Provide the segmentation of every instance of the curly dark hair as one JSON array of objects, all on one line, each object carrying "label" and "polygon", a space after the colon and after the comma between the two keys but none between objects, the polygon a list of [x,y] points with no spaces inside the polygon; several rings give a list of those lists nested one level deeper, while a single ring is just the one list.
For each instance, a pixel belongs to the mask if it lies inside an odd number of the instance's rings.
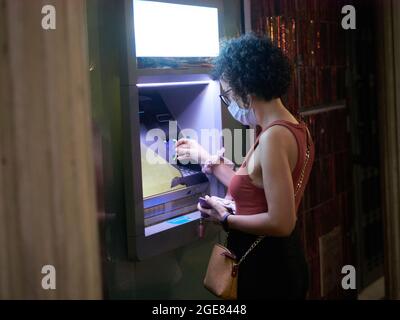
[{"label": "curly dark hair", "polygon": [[214,80],[220,79],[226,81],[230,86],[236,96],[242,99],[246,105],[248,102],[248,95],[254,95],[267,101],[282,97],[287,91],[290,84],[292,67],[288,59],[278,47],[274,45],[270,39],[266,37],[257,35],[253,33],[249,33],[237,38],[229,40],[223,43],[221,51],[219,55],[214,61],[214,67],[212,74]]}]

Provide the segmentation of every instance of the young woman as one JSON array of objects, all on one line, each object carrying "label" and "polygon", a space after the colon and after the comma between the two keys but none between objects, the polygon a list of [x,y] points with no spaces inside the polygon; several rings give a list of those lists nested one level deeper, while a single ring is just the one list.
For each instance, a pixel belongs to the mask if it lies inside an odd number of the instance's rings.
[{"label": "young woman", "polygon": [[[238,289],[238,299],[263,299],[267,298],[290,299],[305,299],[308,286],[308,269],[299,238],[297,223],[297,212],[311,169],[314,158],[314,146],[305,123],[297,120],[285,107],[280,99],[286,92],[290,83],[291,67],[286,57],[268,38],[248,34],[236,39],[231,40],[225,44],[216,60],[214,72],[216,79],[220,80],[223,91],[221,98],[223,102],[231,107],[236,103],[242,110],[242,118],[255,119],[258,129],[258,134],[254,144],[248,153],[241,167],[235,173],[228,164],[215,162],[211,166],[213,174],[228,187],[228,196],[235,200],[236,214],[231,214],[212,197],[206,197],[208,203],[214,209],[206,209],[199,205],[199,210],[220,222],[228,232],[228,248],[239,258],[244,255],[257,238],[262,235],[266,236],[248,255],[239,268]],[[177,142],[178,160],[196,158],[203,163],[211,156],[198,144],[192,140],[183,139]]]}]

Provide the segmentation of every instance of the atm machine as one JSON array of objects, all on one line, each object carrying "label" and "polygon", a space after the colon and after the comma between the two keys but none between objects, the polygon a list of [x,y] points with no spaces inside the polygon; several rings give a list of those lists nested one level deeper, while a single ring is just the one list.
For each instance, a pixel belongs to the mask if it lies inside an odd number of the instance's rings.
[{"label": "atm machine", "polygon": [[[155,1],[139,0],[126,0],[125,5],[125,46],[122,58],[123,63],[121,91],[123,109],[124,151],[124,169],[126,197],[128,251],[130,259],[141,260],[186,245],[200,238],[199,229],[200,213],[197,209],[198,198],[206,194],[224,197],[226,190],[213,176],[206,176],[201,170],[201,165],[194,163],[181,163],[175,159],[175,141],[182,137],[197,139],[212,155],[222,147],[221,103],[219,98],[220,88],[219,82],[211,79],[209,61],[218,54],[220,40],[223,36],[222,31],[223,6],[220,0],[159,0]],[[221,229],[211,224],[207,224],[205,236],[214,236]]]}]

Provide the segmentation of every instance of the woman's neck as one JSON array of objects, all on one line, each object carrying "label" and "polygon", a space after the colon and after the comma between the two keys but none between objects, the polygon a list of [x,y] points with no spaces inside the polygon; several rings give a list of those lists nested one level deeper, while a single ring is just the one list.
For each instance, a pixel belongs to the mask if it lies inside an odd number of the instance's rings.
[{"label": "woman's neck", "polygon": [[264,130],[268,125],[274,121],[279,120],[286,120],[291,121],[297,123],[296,119],[285,107],[282,102],[280,98],[269,101],[261,100],[253,98],[252,103],[252,107],[254,110],[256,115],[257,123]]}]

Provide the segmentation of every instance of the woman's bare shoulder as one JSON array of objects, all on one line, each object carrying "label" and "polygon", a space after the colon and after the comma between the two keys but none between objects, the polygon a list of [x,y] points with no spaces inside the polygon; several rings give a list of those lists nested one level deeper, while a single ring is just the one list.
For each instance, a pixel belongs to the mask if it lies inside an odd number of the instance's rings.
[{"label": "woman's bare shoulder", "polygon": [[262,167],[266,165],[274,163],[274,167],[276,168],[287,163],[289,166],[292,172],[297,162],[297,158],[298,148],[296,139],[293,133],[287,127],[279,125],[274,125],[262,133],[259,140],[261,157],[260,160]]},{"label": "woman's bare shoulder", "polygon": [[291,146],[293,142],[296,143],[295,137],[291,131],[287,127],[277,124],[276,124],[261,133],[259,140],[260,146],[262,148],[266,148],[270,147],[287,149],[286,148]]}]

